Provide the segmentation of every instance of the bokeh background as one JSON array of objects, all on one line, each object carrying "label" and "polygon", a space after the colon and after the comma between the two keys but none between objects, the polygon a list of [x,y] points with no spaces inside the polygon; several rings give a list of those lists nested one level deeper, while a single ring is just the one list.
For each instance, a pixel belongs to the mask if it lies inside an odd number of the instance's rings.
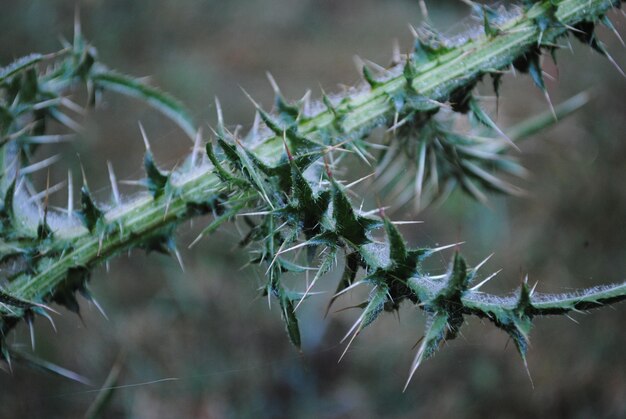
[{"label": "bokeh background", "polygon": [[[127,354],[118,388],[105,417],[160,418],[300,417],[304,418],[445,417],[626,417],[626,308],[623,304],[587,315],[537,320],[528,359],[534,389],[516,352],[503,333],[472,318],[461,336],[421,367],[407,391],[401,392],[424,321],[422,313],[407,305],[396,316],[387,314],[362,334],[339,366],[336,362],[343,348],[338,342],[358,313],[349,310],[322,318],[328,294],[309,300],[299,314],[303,336],[302,355],[289,344],[276,306],[270,310],[257,291],[263,272],[245,266],[247,253],[237,247],[239,233],[231,225],[183,253],[185,273],[172,258],[138,252],[112,260],[109,271],[96,270],[90,286],[109,317],[108,321],[83,300],[82,321],[68,313],[56,318],[58,332],[38,321],[36,354],[88,377],[95,386],[87,386],[15,364],[13,374],[0,373],[0,417],[72,418],[84,415],[120,352]],[[273,96],[264,72],[271,71],[288,97],[299,98],[306,89],[336,91],[339,84],[353,85],[360,80],[352,59],[355,54],[383,64],[390,62],[392,40],[397,38],[405,51],[411,45],[408,24],[419,24],[421,17],[416,0],[237,0],[227,1],[155,0],[148,1],[94,0],[79,3],[83,31],[98,49],[102,61],[126,73],[145,76],[186,103],[200,124],[215,123],[213,97],[220,97],[228,123],[250,126],[254,111],[240,87],[269,107]],[[533,176],[519,184],[530,192],[526,198],[492,197],[487,208],[457,194],[440,207],[415,215],[406,207],[392,214],[396,219],[419,218],[426,223],[402,229],[413,245],[432,245],[464,240],[463,251],[472,264],[495,252],[488,269],[505,269],[489,287],[492,292],[516,288],[523,273],[539,283],[538,290],[546,292],[623,280],[626,276],[626,102],[626,81],[606,60],[572,40],[573,50],[559,53],[559,71],[547,60],[545,70],[558,79],[547,82],[554,104],[586,89],[594,98],[581,112],[523,143],[520,157]],[[136,121],[145,124],[158,160],[170,168],[189,151],[191,144],[170,122],[141,104],[107,94],[103,108],[83,121],[87,130],[77,143],[62,148],[65,158],[53,174],[61,180],[69,166],[77,177],[79,151],[92,187],[103,201],[110,195],[105,161],[113,161],[119,179],[139,179],[143,147]],[[0,7],[0,64],[25,54],[58,50],[60,37],[71,38],[76,2],[56,0],[3,1]],[[548,108],[544,99],[527,77],[505,77],[497,123],[505,127]],[[449,35],[468,27],[468,8],[461,1],[429,1],[432,22]],[[626,52],[608,30],[599,33],[618,63],[626,67]],[[182,249],[208,220],[198,219],[178,233]],[[28,330],[21,326],[10,340],[29,349]],[[448,253],[430,264],[434,272],[445,270]],[[626,33],[623,14],[610,15],[620,31]],[[337,275],[330,275],[320,289],[334,290]],[[361,302],[357,296],[341,301],[344,306]],[[479,86],[482,95],[493,95],[490,86]],[[355,178],[363,169],[356,169],[345,178]]]}]

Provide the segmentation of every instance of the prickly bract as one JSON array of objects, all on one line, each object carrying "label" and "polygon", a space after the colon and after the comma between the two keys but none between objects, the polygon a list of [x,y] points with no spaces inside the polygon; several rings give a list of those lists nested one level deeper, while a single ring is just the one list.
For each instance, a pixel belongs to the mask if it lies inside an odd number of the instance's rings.
[{"label": "prickly bract", "polygon": [[[246,137],[227,129],[218,103],[218,122],[206,144],[206,158],[197,158],[202,138],[184,108],[170,96],[142,82],[109,69],[98,61],[96,53],[77,30],[74,41],[57,54],[28,56],[0,69],[0,138],[1,150],[0,263],[7,266],[0,281],[0,350],[7,360],[12,351],[4,338],[21,319],[31,324],[35,314],[48,317],[53,302],[78,313],[77,292],[91,299],[87,285],[92,269],[119,253],[135,247],[178,255],[174,238],[175,226],[192,217],[209,213],[215,218],[198,236],[208,235],[238,214],[245,214],[251,230],[242,243],[252,248],[252,260],[266,271],[265,297],[277,300],[291,342],[298,347],[301,343],[297,309],[313,293],[316,282],[335,267],[338,258],[345,257],[344,272],[331,304],[358,285],[371,289],[360,314],[345,338],[351,342],[384,311],[395,311],[404,301],[415,305],[427,313],[427,328],[410,373],[411,377],[421,362],[434,354],[444,340],[456,337],[467,315],[486,318],[510,336],[525,360],[532,319],[541,315],[555,315],[607,305],[626,299],[626,284],[604,286],[561,295],[538,294],[524,283],[511,295],[502,297],[483,293],[480,288],[491,276],[476,284],[480,265],[471,268],[457,251],[446,274],[432,277],[421,265],[426,258],[453,245],[436,248],[412,248],[382,209],[365,212],[355,206],[347,193],[351,185],[335,177],[347,151],[376,168],[375,185],[382,197],[396,195],[395,206],[413,201],[420,209],[458,186],[477,200],[486,200],[485,192],[520,194],[521,190],[498,177],[497,172],[521,176],[525,172],[506,151],[524,134],[507,135],[481,106],[474,87],[489,75],[497,92],[503,76],[512,68],[530,75],[535,85],[547,95],[541,69],[541,58],[546,51],[553,55],[559,40],[571,34],[604,56],[611,57],[593,32],[597,22],[606,22],[606,13],[620,6],[620,2],[599,0],[527,1],[512,13],[501,8],[473,7],[484,27],[479,33],[447,41],[430,28],[417,29],[413,50],[379,73],[363,66],[363,85],[334,96],[324,94],[320,102],[286,100],[270,76],[277,97],[269,112],[253,101],[258,116]],[[88,90],[88,106],[96,106],[102,93],[112,91],[143,100],[176,122],[196,144],[186,163],[166,172],[154,160],[147,134],[141,129],[146,143],[144,193],[122,202],[111,169],[114,209],[95,201],[84,178],[78,209],[74,209],[71,178],[67,211],[61,212],[48,207],[50,188],[34,194],[30,174],[55,162],[53,158],[35,162],[28,160],[34,149],[59,139],[47,134],[47,121],[56,120],[71,132],[80,128],[71,116],[77,106],[69,97],[70,89],[82,84]],[[284,276],[315,269],[314,281],[298,291],[285,286]],[[367,136],[378,127],[385,127],[387,144],[380,155]],[[472,127],[469,132],[455,132],[454,119],[468,117]],[[574,110],[570,104],[551,110],[557,118]],[[409,179],[398,187],[398,176]]]}]

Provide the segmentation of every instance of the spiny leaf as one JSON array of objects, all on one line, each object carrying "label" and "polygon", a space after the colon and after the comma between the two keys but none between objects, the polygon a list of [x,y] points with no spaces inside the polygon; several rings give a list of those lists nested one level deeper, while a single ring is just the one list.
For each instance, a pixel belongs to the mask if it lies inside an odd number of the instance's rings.
[{"label": "spiny leaf", "polygon": [[384,284],[377,284],[371,291],[366,305],[359,317],[342,340],[343,341],[352,335],[344,351],[341,356],[340,360],[345,356],[351,344],[364,328],[371,324],[379,315],[383,310],[388,298],[388,287]]},{"label": "spiny leaf", "polygon": [[151,105],[173,120],[192,140],[198,131],[184,106],[175,99],[167,94],[136,79],[111,70],[99,70],[92,78],[96,86],[127,95],[141,100]]},{"label": "spiny leaf", "polygon": [[354,246],[361,246],[369,241],[367,234],[372,227],[379,224],[377,221],[356,215],[347,197],[339,185],[332,179],[333,217],[335,221],[335,230],[339,236],[345,239]]},{"label": "spiny leaf", "polygon": [[81,187],[81,210],[79,213],[80,218],[87,229],[91,232],[95,230],[98,220],[102,219],[104,214],[102,210],[100,210],[94,202],[92,198],[91,194],[87,185],[86,184]]},{"label": "spiny leaf", "polygon": [[422,362],[435,354],[444,338],[445,337],[448,325],[448,314],[445,312],[437,312],[429,314],[426,326],[426,331],[412,365],[403,391],[405,392],[415,372]]},{"label": "spiny leaf", "polygon": [[0,291],[0,303],[8,305],[14,307],[24,309],[29,309],[34,307],[34,304],[28,301],[23,300],[15,297],[1,290]]},{"label": "spiny leaf", "polygon": [[384,306],[388,299],[388,289],[386,285],[381,284],[377,284],[370,294],[366,308],[364,309],[359,327],[359,331],[368,326],[375,321],[383,310]]},{"label": "spiny leaf", "polygon": [[481,10],[483,18],[483,24],[485,33],[488,37],[492,37],[496,36],[501,32],[498,28],[492,25],[492,20],[496,19],[497,15],[495,11],[488,7],[483,5]]},{"label": "spiny leaf", "polygon": [[155,164],[151,150],[146,150],[144,157],[144,167],[147,175],[146,184],[148,189],[155,199],[163,195],[170,176],[162,172]]},{"label": "spiny leaf", "polygon": [[473,116],[482,124],[492,129],[498,133],[513,147],[518,150],[520,150],[493,121],[487,114],[480,106],[475,98],[471,97],[468,102],[469,109],[471,110]]},{"label": "spiny leaf", "polygon": [[0,68],[0,84],[9,78],[23,70],[32,66],[38,63],[44,58],[42,54],[34,53],[27,56],[22,57],[16,60],[7,66]]},{"label": "spiny leaf", "polygon": [[0,216],[4,222],[9,223],[12,221],[14,214],[13,204],[16,184],[15,178],[10,184],[5,193],[2,210],[0,212]]},{"label": "spiny leaf", "polygon": [[301,338],[297,318],[294,311],[293,301],[289,297],[285,291],[281,288],[279,291],[279,299],[281,311],[281,314],[285,323],[286,329],[290,340],[293,345],[300,350],[301,348]]},{"label": "spiny leaf", "polygon": [[224,182],[228,184],[233,184],[240,185],[246,182],[242,179],[237,178],[231,174],[226,170],[216,156],[213,147],[212,143],[206,143],[206,150],[207,156],[213,165],[217,172],[216,173],[220,178]]},{"label": "spiny leaf", "polygon": [[86,293],[86,282],[90,279],[91,272],[89,269],[83,266],[76,266],[68,270],[61,285],[54,290],[51,294],[50,299],[58,304],[62,305],[73,313],[80,315],[80,308],[75,294],[77,291],[82,294]]},{"label": "spiny leaf", "polygon": [[208,226],[204,228],[194,241],[188,246],[193,247],[201,238],[216,231],[221,225],[228,221],[242,210],[246,206],[247,202],[245,201],[241,201],[230,208],[214,219]]},{"label": "spiny leaf", "polygon": [[425,27],[418,35],[414,43],[412,59],[415,63],[419,71],[419,67],[435,61],[439,57],[450,51],[450,48],[446,47],[437,33],[430,27]]},{"label": "spiny leaf", "polygon": [[445,286],[440,293],[439,296],[440,301],[442,300],[445,304],[451,301],[458,301],[463,293],[467,288],[469,278],[467,274],[467,265],[463,257],[456,251],[445,278]]},{"label": "spiny leaf", "polygon": [[373,89],[381,85],[381,83],[376,80],[368,66],[363,64],[362,71],[364,79],[372,89]]},{"label": "spiny leaf", "polygon": [[407,252],[406,245],[403,238],[398,230],[388,218],[384,216],[384,225],[387,235],[389,242],[390,255],[389,256],[392,262],[396,264],[404,264],[406,260],[407,256]]},{"label": "spiny leaf", "polygon": [[281,122],[287,126],[292,127],[297,123],[297,120],[300,115],[300,109],[296,106],[287,103],[284,99],[281,94],[276,94],[275,101],[275,105]]}]

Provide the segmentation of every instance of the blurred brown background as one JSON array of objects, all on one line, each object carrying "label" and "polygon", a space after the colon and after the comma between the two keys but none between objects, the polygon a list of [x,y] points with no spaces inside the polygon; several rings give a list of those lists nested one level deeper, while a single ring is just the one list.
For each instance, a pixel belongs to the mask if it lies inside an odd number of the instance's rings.
[{"label": "blurred brown background", "polygon": [[[111,320],[107,321],[84,302],[83,323],[73,315],[57,316],[58,334],[42,321],[37,324],[37,354],[90,378],[97,386],[89,387],[16,365],[13,375],[0,373],[0,417],[82,417],[121,350],[127,351],[121,386],[174,377],[178,380],[117,389],[107,417],[159,418],[298,417],[308,418],[441,417],[626,417],[625,305],[584,315],[536,320],[528,361],[534,389],[514,348],[496,328],[470,318],[462,335],[419,369],[406,393],[401,392],[423,325],[423,315],[407,304],[396,317],[388,314],[364,332],[339,366],[340,339],[357,314],[349,310],[322,319],[328,296],[312,298],[300,312],[304,354],[300,355],[288,342],[278,310],[257,295],[263,272],[254,268],[239,269],[247,262],[247,251],[236,249],[239,233],[230,226],[190,250],[184,249],[207,220],[198,220],[178,233],[187,272],[182,273],[174,259],[138,252],[112,260],[108,274],[103,267],[94,273],[91,286]],[[387,65],[394,37],[407,50],[411,42],[407,25],[421,22],[417,1],[331,0],[144,1],[92,0],[80,4],[84,32],[99,50],[101,61],[128,74],[145,75],[186,103],[199,123],[215,123],[213,96],[220,96],[228,123],[250,126],[254,112],[239,86],[269,107],[272,94],[264,72],[271,71],[288,97],[300,97],[306,89],[335,91],[338,83],[355,84],[360,79],[352,61],[355,54]],[[487,269],[505,269],[488,289],[502,292],[516,287],[522,273],[528,272],[532,283],[539,279],[538,291],[557,291],[623,280],[626,276],[626,118],[626,82],[607,61],[573,41],[574,53],[560,52],[558,81],[547,81],[554,104],[587,89],[594,98],[581,112],[523,144],[521,157],[533,176],[521,185],[531,192],[527,198],[492,197],[488,209],[458,195],[439,208],[418,215],[426,223],[402,229],[414,245],[432,245],[464,240],[463,252],[473,264],[495,251]],[[144,122],[160,163],[171,168],[192,145],[170,122],[138,103],[107,94],[103,110],[87,118],[84,138],[62,150],[67,157],[54,174],[61,181],[69,165],[78,178],[76,151],[80,152],[92,186],[104,201],[109,195],[105,160],[114,162],[119,179],[141,178],[142,144],[136,120]],[[0,8],[0,64],[30,52],[50,52],[59,48],[58,36],[71,38],[75,2],[58,0],[5,1]],[[503,128],[547,108],[544,98],[527,77],[505,77],[498,122]],[[457,1],[429,1],[434,25],[453,34],[467,26],[468,7]],[[617,61],[626,67],[626,52],[608,30],[599,31]],[[21,326],[10,341],[29,348],[28,330]],[[620,31],[626,33],[623,15],[610,15]],[[429,265],[436,271],[445,270],[446,260],[440,257]],[[330,275],[321,289],[334,289],[337,275]],[[399,219],[415,218],[405,209],[393,215]],[[556,77],[557,71],[548,60],[545,70]],[[481,94],[492,95],[490,86],[480,85]],[[361,302],[355,297],[343,300],[342,305]]]}]

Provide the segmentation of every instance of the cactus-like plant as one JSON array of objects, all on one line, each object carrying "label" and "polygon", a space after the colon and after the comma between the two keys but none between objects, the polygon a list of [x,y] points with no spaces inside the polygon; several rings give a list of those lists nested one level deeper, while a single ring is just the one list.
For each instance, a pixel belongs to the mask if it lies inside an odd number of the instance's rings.
[{"label": "cactus-like plant", "polygon": [[[53,302],[77,312],[76,292],[91,299],[87,285],[91,270],[121,252],[135,247],[177,254],[174,233],[178,224],[194,216],[213,213],[214,219],[198,236],[202,238],[236,215],[246,215],[251,229],[243,241],[253,248],[253,262],[263,266],[267,280],[263,294],[278,301],[291,342],[299,348],[300,338],[296,309],[318,282],[343,256],[346,265],[334,299],[359,286],[370,286],[369,298],[361,304],[362,312],[344,339],[349,343],[383,311],[395,311],[404,300],[422,309],[428,317],[425,333],[410,371],[409,380],[422,361],[433,355],[444,340],[456,337],[467,315],[488,319],[512,338],[524,362],[533,318],[595,308],[626,300],[626,283],[601,286],[564,294],[540,294],[523,282],[511,295],[497,296],[482,292],[481,287],[491,276],[478,280],[481,263],[471,268],[456,251],[445,275],[429,275],[422,267],[422,260],[445,248],[410,248],[383,209],[366,212],[354,205],[347,192],[349,187],[334,175],[348,152],[379,166],[379,185],[396,188],[403,202],[414,198],[420,208],[458,186],[476,199],[485,200],[484,190],[514,194],[520,191],[493,173],[523,174],[523,170],[506,151],[518,135],[505,135],[482,108],[473,91],[478,82],[490,77],[497,93],[503,75],[512,69],[530,74],[535,85],[546,93],[540,62],[541,54],[557,52],[559,41],[571,35],[612,60],[593,30],[598,22],[613,27],[605,14],[622,3],[604,0],[529,1],[508,10],[472,5],[483,23],[483,34],[452,41],[442,39],[429,27],[416,31],[414,49],[408,54],[395,53],[391,67],[376,72],[363,65],[363,85],[335,96],[324,96],[320,102],[286,100],[270,76],[276,95],[273,111],[266,111],[253,101],[258,113],[252,129],[245,135],[227,130],[217,102],[218,122],[207,144],[182,106],[171,97],[139,81],[108,69],[97,60],[95,49],[85,41],[77,27],[73,43],[53,55],[30,55],[0,69],[0,198],[1,263],[5,266],[0,284],[0,350],[5,360],[10,361],[12,350],[5,337],[23,319],[31,328],[36,315],[52,318]],[[184,164],[169,172],[157,167],[145,131],[145,193],[121,201],[112,170],[112,204],[95,203],[84,176],[78,209],[74,205],[71,178],[67,210],[53,210],[47,203],[54,186],[35,192],[28,175],[53,163],[55,157],[33,162],[34,150],[64,138],[46,133],[50,119],[72,130],[79,129],[69,114],[81,108],[68,97],[76,85],[86,85],[89,105],[97,105],[101,92],[114,91],[144,100],[174,120],[196,143]],[[282,279],[286,273],[303,271],[315,267],[314,279],[302,290],[287,289]],[[379,156],[367,136],[379,126],[387,129],[389,144]],[[470,133],[455,132],[452,121],[467,115],[472,125]],[[404,184],[392,170],[400,162],[406,165]],[[555,118],[569,109],[559,107],[553,109]],[[382,230],[385,239],[375,238]]]}]

